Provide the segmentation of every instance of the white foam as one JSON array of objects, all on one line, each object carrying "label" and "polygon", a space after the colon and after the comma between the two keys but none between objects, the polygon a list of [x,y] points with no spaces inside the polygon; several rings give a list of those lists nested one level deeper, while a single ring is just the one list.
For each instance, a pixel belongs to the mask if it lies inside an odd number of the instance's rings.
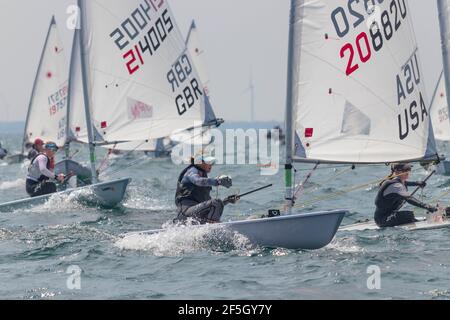
[{"label": "white foam", "polygon": [[203,226],[172,226],[152,234],[133,234],[126,236],[115,243],[115,246],[123,250],[133,250],[149,252],[156,256],[179,256],[188,253],[203,251],[247,251],[252,248],[247,238],[235,232],[228,230],[222,226],[218,225],[205,225]]},{"label": "white foam", "polygon": [[354,239],[345,237],[343,238],[336,238],[325,248],[337,251],[343,253],[360,253],[364,252],[364,248],[359,247],[358,245],[354,244]]},{"label": "white foam", "polygon": [[18,179],[14,181],[10,181],[0,182],[0,190],[16,189],[21,188],[25,188],[25,180],[23,179]]},{"label": "white foam", "polygon": [[423,295],[431,296],[433,298],[438,298],[449,297],[450,292],[447,290],[433,289],[435,290],[433,290],[426,292],[422,292]]},{"label": "white foam", "polygon": [[30,208],[24,212],[43,213],[47,214],[53,212],[59,214],[63,212],[67,212],[76,209],[82,210],[85,207],[79,202],[80,198],[88,198],[93,195],[93,191],[89,188],[84,189],[76,190],[68,194],[59,194],[57,193],[51,196],[44,204]]}]

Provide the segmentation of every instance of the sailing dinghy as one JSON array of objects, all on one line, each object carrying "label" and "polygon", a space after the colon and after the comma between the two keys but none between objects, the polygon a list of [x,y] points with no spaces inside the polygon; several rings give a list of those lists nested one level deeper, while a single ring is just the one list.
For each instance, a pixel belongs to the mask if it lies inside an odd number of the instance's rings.
[{"label": "sailing dinghy", "polygon": [[[431,108],[431,114],[434,131],[436,139],[441,141],[448,149],[450,138],[450,119],[449,114],[450,98],[447,93],[449,92],[450,84],[450,65],[449,46],[450,34],[449,11],[450,7],[447,0],[438,0],[438,6],[439,18],[441,42],[443,62],[444,69],[440,77],[432,99]],[[437,165],[437,169],[438,173],[443,174],[450,174],[450,161],[443,161]]]},{"label": "sailing dinghy", "polygon": [[[235,221],[216,224],[214,228],[218,227],[237,232],[245,236],[253,245],[265,247],[278,247],[292,249],[303,249],[310,250],[322,248],[330,243],[334,237],[347,211],[343,210],[327,211],[312,213],[303,213],[293,208],[294,201],[293,178],[293,162],[296,158],[298,146],[294,142],[294,136],[298,136],[299,124],[298,120],[295,116],[298,109],[302,107],[308,92],[304,87],[300,77],[304,77],[312,79],[315,74],[312,70],[304,70],[310,62],[308,58],[309,47],[313,42],[311,36],[316,37],[316,45],[319,41],[322,53],[325,49],[322,43],[324,33],[332,26],[332,22],[325,19],[334,8],[326,2],[319,1],[320,5],[301,0],[291,0],[291,6],[289,40],[288,81],[286,116],[287,130],[286,152],[287,156],[286,171],[286,207],[282,216]],[[152,235],[156,233],[166,232],[162,230],[153,230],[123,235],[124,241],[129,237]],[[209,226],[194,226],[198,228],[206,228]],[[340,59],[336,59],[335,64],[340,64]],[[327,115],[322,112],[321,119]],[[328,98],[328,89],[324,92]],[[328,108],[333,108],[333,105],[328,105]],[[324,79],[332,80],[325,76]],[[319,102],[317,106],[323,106]],[[332,50],[336,48],[328,48]]]},{"label": "sailing dinghy", "polygon": [[[429,136],[435,135],[436,139],[446,141],[450,140],[450,124],[448,107],[450,100],[447,94],[450,87],[450,66],[449,45],[448,38],[450,40],[449,7],[447,0],[438,0],[438,7],[440,28],[443,57],[444,71],[440,78],[433,96],[430,111],[430,116],[434,133]],[[431,229],[446,228],[450,226],[450,220],[446,212],[441,210],[434,214],[428,214],[428,217],[416,223],[404,225],[396,228],[408,230],[424,230]],[[373,222],[362,222],[340,228],[343,231],[352,231],[375,230],[381,229]],[[441,173],[450,172],[450,167],[449,162],[443,161],[437,166]]]},{"label": "sailing dinghy", "polygon": [[[401,162],[430,162],[438,159],[425,93],[420,64],[420,57],[412,26],[410,11],[405,0],[378,3],[376,11],[363,1],[350,3],[346,0],[322,1],[291,0],[286,127],[286,189],[287,209],[283,217],[224,223],[223,227],[239,232],[248,237],[255,245],[301,249],[316,249],[325,245],[326,241],[319,241],[316,237],[331,241],[347,210],[341,210],[311,214],[297,213],[294,205],[296,197],[293,186],[293,165],[297,163],[367,165]],[[277,225],[277,231],[269,231],[271,224]],[[310,225],[307,230],[301,229],[305,225]],[[298,232],[288,228],[292,225]],[[280,220],[287,223],[280,226]]]},{"label": "sailing dinghy", "polygon": [[10,156],[7,160],[9,164],[14,164],[22,162],[27,158],[26,151],[26,146],[33,144],[35,139],[39,138],[45,141],[53,141],[59,146],[63,145],[65,137],[65,122],[67,106],[68,82],[68,73],[66,63],[65,51],[61,41],[55,19],[56,18],[52,17],[39,63],[30,98],[22,142],[21,153]]},{"label": "sailing dinghy", "polygon": [[[25,129],[25,143],[38,137],[47,141],[53,141],[60,146],[64,145],[67,138],[68,96],[69,86],[68,81],[69,77],[62,44],[59,35],[55,19],[53,16],[50,26],[33,88]],[[108,207],[114,207],[123,200],[130,179],[127,178],[93,184],[89,189],[73,188],[53,194],[32,198],[28,198],[0,204],[0,211],[11,211],[44,203],[54,196],[67,195],[80,190],[89,193],[90,202]]]}]

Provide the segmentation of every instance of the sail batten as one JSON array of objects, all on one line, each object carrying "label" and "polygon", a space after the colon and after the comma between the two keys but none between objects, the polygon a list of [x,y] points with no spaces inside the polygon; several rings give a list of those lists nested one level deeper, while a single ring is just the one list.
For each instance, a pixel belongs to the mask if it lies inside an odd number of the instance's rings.
[{"label": "sail batten", "polygon": [[294,43],[297,62],[294,66],[294,109],[293,113],[295,130],[294,162],[368,164],[413,161],[435,158],[437,153],[430,118],[430,109],[427,103],[419,52],[411,22],[410,11],[406,0],[383,2],[372,7],[363,1],[326,1],[322,0],[306,1],[293,1],[297,7],[294,28],[295,36]]}]

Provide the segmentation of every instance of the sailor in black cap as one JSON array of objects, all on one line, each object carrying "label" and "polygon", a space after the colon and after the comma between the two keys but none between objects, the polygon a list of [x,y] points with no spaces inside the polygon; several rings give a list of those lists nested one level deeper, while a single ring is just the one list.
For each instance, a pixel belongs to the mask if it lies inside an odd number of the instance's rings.
[{"label": "sailor in black cap", "polygon": [[[216,163],[216,159],[211,156],[207,156],[199,154],[191,159],[191,165],[184,170],[179,177],[175,200],[176,205],[178,209],[178,217],[173,221],[182,223],[186,222],[189,218],[201,224],[212,223],[219,223],[226,203],[219,199],[212,199],[210,193],[213,187],[223,186],[229,189],[232,185],[232,181],[231,177],[225,175],[215,178],[208,178],[208,174],[212,171],[212,166]],[[232,204],[236,203],[239,199],[229,200]]]},{"label": "sailor in black cap", "polygon": [[426,182],[408,182],[412,167],[410,164],[394,164],[392,167],[392,174],[382,183],[375,201],[376,209],[374,219],[379,227],[392,227],[417,222],[412,211],[400,211],[403,206],[406,202],[414,206],[427,210],[432,213],[438,210],[435,206],[428,205],[411,196],[407,188],[411,186],[418,186],[422,188],[426,187]]}]

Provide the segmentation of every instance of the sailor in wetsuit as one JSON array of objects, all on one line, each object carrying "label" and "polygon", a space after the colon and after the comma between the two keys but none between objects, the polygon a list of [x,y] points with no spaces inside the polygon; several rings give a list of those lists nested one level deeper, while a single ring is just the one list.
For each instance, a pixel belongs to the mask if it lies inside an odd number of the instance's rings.
[{"label": "sailor in wetsuit", "polygon": [[408,164],[395,164],[392,168],[392,174],[387,180],[383,182],[381,186],[375,201],[376,209],[374,218],[376,223],[379,227],[392,227],[417,222],[414,215],[413,211],[400,211],[403,206],[406,202],[414,206],[427,210],[432,213],[436,212],[438,209],[434,206],[426,204],[411,196],[408,191],[407,187],[412,186],[419,186],[422,188],[426,187],[426,182],[409,182],[408,180],[412,166]]},{"label": "sailor in wetsuit", "polygon": [[56,180],[62,183],[65,179],[64,174],[56,175],[51,168],[52,160],[58,150],[57,144],[50,142],[45,144],[43,153],[38,154],[32,161],[28,169],[28,173],[26,183],[26,191],[31,197],[35,197],[55,193],[57,190],[56,184],[49,180]]},{"label": "sailor in wetsuit", "polygon": [[[221,176],[217,178],[208,178],[208,174],[211,170],[216,160],[212,157],[207,157],[200,155],[191,160],[191,165],[184,170],[179,176],[175,201],[177,208],[178,216],[173,222],[184,222],[188,219],[191,218],[202,224],[219,222],[223,213],[225,203],[219,199],[212,199],[210,193],[215,186],[222,186],[228,188],[232,187],[232,179],[228,176]],[[236,198],[234,201],[229,201],[229,203],[235,203],[240,199]]]}]

